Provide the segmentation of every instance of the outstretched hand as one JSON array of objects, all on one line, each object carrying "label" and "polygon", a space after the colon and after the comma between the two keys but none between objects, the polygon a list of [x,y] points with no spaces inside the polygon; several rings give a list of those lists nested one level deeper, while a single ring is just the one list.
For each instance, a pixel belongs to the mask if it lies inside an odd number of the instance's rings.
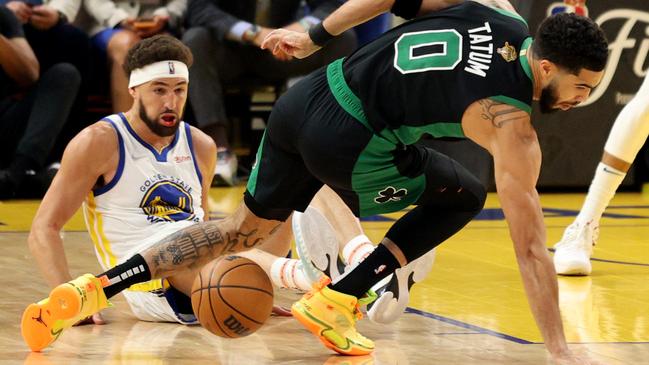
[{"label": "outstretched hand", "polygon": [[276,29],[267,35],[261,44],[261,48],[269,50],[276,56],[282,53],[299,59],[306,58],[321,48],[313,43],[307,32],[301,32],[291,31],[284,29]]},{"label": "outstretched hand", "polygon": [[75,324],[75,326],[89,325],[91,324],[98,325],[102,325],[106,324],[106,322],[100,312],[98,312],[82,320]]}]

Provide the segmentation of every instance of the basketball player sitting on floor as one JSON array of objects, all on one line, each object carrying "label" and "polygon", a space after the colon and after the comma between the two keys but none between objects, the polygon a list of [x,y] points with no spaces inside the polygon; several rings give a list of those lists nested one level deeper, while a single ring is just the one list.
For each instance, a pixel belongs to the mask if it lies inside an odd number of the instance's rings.
[{"label": "basketball player sitting on floor", "polygon": [[[71,279],[59,231],[83,203],[84,217],[100,264],[105,271],[177,230],[208,218],[205,212],[216,156],[214,142],[203,133],[180,120],[185,106],[188,75],[187,66],[191,65],[191,54],[179,40],[166,36],[157,36],[141,43],[131,52],[125,66],[127,72],[133,75],[129,88],[136,101],[128,112],[109,116],[85,129],[71,141],[66,150],[60,170],[47,193],[34,219],[28,243],[40,269],[50,286],[54,287]],[[170,278],[153,280],[130,287],[124,294],[134,314],[142,320],[195,323],[188,296],[194,277],[194,271],[188,271]],[[290,247],[291,225],[287,225],[261,247],[241,254],[258,263],[278,286],[308,291],[313,283],[303,274],[299,261],[284,258]],[[104,323],[98,312],[87,320],[99,324]],[[338,199],[329,204],[343,205]]]},{"label": "basketball player sitting on floor", "polygon": [[[553,359],[560,364],[591,364],[595,362],[574,355],[567,346],[560,317],[555,272],[545,246],[545,228],[535,185],[539,175],[541,152],[530,116],[532,100],[539,100],[543,110],[570,109],[585,99],[602,78],[608,47],[603,33],[592,20],[570,14],[555,15],[546,19],[532,41],[525,20],[514,14],[470,1],[408,23],[389,32],[346,58],[313,73],[288,90],[274,106],[242,204],[233,214],[221,220],[197,223],[179,230],[97,277],[89,273],[54,289],[49,300],[27,307],[21,326],[44,336],[69,326],[68,322],[104,308],[108,298],[136,283],[178,275],[201,266],[223,254],[242,251],[266,242],[296,210],[304,211],[323,184],[331,186],[357,216],[394,212],[413,204],[418,205],[395,222],[375,250],[336,283],[323,280],[291,308],[294,316],[329,348],[346,355],[365,355],[374,349],[374,343],[356,331],[357,303],[375,283],[425,254],[464,227],[482,208],[486,193],[478,180],[459,164],[434,150],[413,145],[423,135],[469,137],[493,154],[498,192],[508,224],[530,307]],[[470,64],[469,52],[474,52],[464,40],[486,42],[500,49],[489,56],[489,66]],[[408,50],[432,42],[444,42],[450,52],[441,58],[431,56],[423,63]],[[321,23],[309,35],[319,45],[332,37]],[[344,4],[367,4],[358,11],[361,22],[373,9],[371,0],[353,0]],[[82,310],[60,312],[72,305]],[[139,103],[139,89],[135,88],[133,93]],[[34,319],[42,311],[47,318]],[[56,300],[64,293],[64,302]]]}]

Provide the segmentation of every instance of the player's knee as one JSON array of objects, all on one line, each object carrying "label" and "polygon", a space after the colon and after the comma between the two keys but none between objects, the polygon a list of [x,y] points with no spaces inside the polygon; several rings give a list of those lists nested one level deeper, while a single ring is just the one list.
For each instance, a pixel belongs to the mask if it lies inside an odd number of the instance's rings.
[{"label": "player's knee", "polygon": [[108,44],[107,49],[108,56],[114,61],[122,62],[130,48],[137,43],[140,39],[135,33],[127,30],[121,30],[123,31],[116,32],[111,38]]},{"label": "player's knee", "polygon": [[459,194],[463,194],[463,207],[466,211],[470,211],[477,215],[482,209],[485,203],[487,194],[486,190],[482,184],[474,175],[467,173],[462,178],[462,190]]},{"label": "player's knee", "polygon": [[71,89],[76,90],[79,86],[81,82],[81,76],[79,71],[72,64],[68,63],[59,63],[54,65],[49,69],[46,72],[42,77],[43,80],[47,79],[51,79],[53,83],[59,85],[65,83]]}]

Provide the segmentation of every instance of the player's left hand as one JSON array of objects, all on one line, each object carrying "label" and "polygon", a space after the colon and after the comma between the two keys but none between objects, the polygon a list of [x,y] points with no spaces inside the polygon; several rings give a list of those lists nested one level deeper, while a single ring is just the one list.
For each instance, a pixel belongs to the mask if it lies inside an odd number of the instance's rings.
[{"label": "player's left hand", "polygon": [[321,48],[313,43],[307,32],[299,32],[282,29],[276,29],[265,37],[261,45],[261,49],[267,49],[275,55],[283,53],[290,56],[301,59],[309,56]]},{"label": "player's left hand", "polygon": [[[277,29],[273,29],[264,27],[260,27],[260,30],[256,36],[252,41],[252,44],[263,49],[262,44],[266,37]],[[274,58],[280,61],[290,61],[293,57],[283,52],[274,53],[272,49],[266,49],[272,54]]]},{"label": "player's left hand", "polygon": [[46,30],[51,28],[59,22],[60,18],[58,11],[51,7],[47,5],[40,5],[33,7],[31,16],[29,20],[30,24],[35,28],[41,30]]},{"label": "player's left hand", "polygon": [[152,18],[154,23],[151,27],[136,29],[136,34],[142,39],[150,37],[158,34],[162,32],[166,26],[169,20],[169,16],[156,15]]},{"label": "player's left hand", "polygon": [[98,325],[102,325],[106,324],[106,322],[100,312],[94,314],[93,315],[82,320],[75,324],[75,326],[89,325],[91,324]]}]

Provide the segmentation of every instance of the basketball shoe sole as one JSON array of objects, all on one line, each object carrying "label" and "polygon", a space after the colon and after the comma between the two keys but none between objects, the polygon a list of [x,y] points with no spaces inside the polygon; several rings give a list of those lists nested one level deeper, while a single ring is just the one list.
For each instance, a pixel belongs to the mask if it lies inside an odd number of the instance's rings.
[{"label": "basketball shoe sole", "polygon": [[339,257],[339,243],[337,239],[333,228],[323,214],[313,207],[308,207],[304,213],[296,212],[293,213],[292,224],[296,246],[296,250],[305,272],[310,280],[310,281],[315,282],[319,281],[323,274],[329,277],[334,281],[344,272],[344,265]]},{"label": "basketball shoe sole", "polygon": [[294,317],[323,343],[328,348],[343,355],[366,355],[372,352],[374,348],[374,343],[357,332],[355,327],[356,321],[363,318],[357,307],[358,300],[353,296],[334,291],[327,286],[330,281],[328,277],[323,276],[318,283],[314,284],[313,290],[307,293],[298,301],[292,305],[291,310]]},{"label": "basketball shoe sole", "polygon": [[103,291],[103,287],[100,280],[91,274],[86,274],[71,281],[55,287],[50,293],[49,297],[38,302],[30,304],[23,313],[21,324],[21,333],[26,343],[32,351],[40,351],[47,347],[59,337],[65,328],[69,328],[81,320],[111,305]]},{"label": "basketball shoe sole", "polygon": [[432,268],[435,258],[435,248],[423,256],[398,269],[392,274],[373,286],[371,290],[375,291],[378,298],[372,303],[368,304],[367,309],[368,318],[375,323],[388,324],[397,320],[407,307],[409,302],[409,293],[413,285],[424,280]]}]

